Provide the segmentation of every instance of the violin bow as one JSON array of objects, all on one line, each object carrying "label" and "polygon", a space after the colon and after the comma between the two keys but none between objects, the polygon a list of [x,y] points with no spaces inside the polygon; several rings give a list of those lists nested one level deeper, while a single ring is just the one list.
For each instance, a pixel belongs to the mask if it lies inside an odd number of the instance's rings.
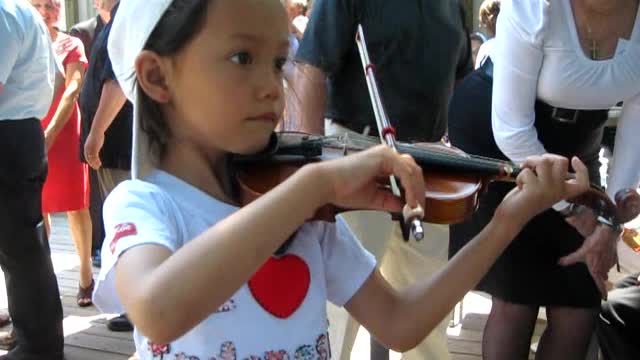
[{"label": "violin bow", "polygon": [[[375,65],[371,62],[367,48],[363,29],[360,23],[357,27],[356,42],[364,70],[365,76],[381,142],[387,145],[397,152],[396,141],[396,134],[395,130],[391,125],[382,102],[375,75]],[[417,241],[424,239],[424,230],[422,224],[422,219],[424,216],[424,211],[420,205],[415,208],[411,208],[405,204],[403,211],[404,224],[402,223],[405,240],[408,240],[406,224],[410,224],[410,232]],[[396,196],[401,197],[401,194],[397,179],[391,174],[390,181],[392,193]]]}]

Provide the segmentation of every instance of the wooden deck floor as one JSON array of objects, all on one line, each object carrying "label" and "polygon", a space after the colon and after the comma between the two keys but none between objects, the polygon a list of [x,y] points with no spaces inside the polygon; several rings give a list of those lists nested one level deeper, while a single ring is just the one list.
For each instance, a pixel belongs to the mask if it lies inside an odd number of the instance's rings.
[{"label": "wooden deck floor", "polygon": [[[108,318],[115,315],[100,314],[95,307],[79,308],[75,302],[78,280],[78,262],[65,216],[57,215],[53,220],[52,235],[50,241],[54,266],[60,289],[64,311],[65,351],[68,360],[127,360],[134,354],[135,349],[130,332],[118,333],[109,331],[106,327],[106,322]],[[449,348],[453,360],[481,360],[481,350],[482,332],[486,319],[486,313],[466,313],[460,326],[449,330]],[[6,309],[7,305],[4,277],[0,275],[0,309]],[[352,359],[363,360],[368,358],[363,351],[354,351]],[[536,336],[540,334],[543,323],[541,319],[536,330]],[[96,278],[98,269],[94,269]],[[9,326],[0,330],[9,330]],[[392,356],[393,360],[399,356]]]},{"label": "wooden deck floor", "polygon": [[[65,216],[55,216],[54,218],[50,242],[52,257],[61,295],[64,315],[65,353],[67,360],[128,360],[136,350],[130,332],[120,333],[109,331],[106,327],[106,320],[113,315],[100,314],[95,307],[80,308],[76,304],[75,297],[77,290],[79,276],[78,269],[79,264]],[[7,303],[4,282],[4,275],[0,279],[0,307],[6,311]],[[99,269],[94,269],[95,278]],[[8,331],[10,326],[0,330]]]}]

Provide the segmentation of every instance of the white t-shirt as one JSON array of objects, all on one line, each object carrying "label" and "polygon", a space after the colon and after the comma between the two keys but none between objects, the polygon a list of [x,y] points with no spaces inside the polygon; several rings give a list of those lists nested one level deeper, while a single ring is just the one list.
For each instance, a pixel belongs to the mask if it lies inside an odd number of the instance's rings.
[{"label": "white t-shirt", "polygon": [[[278,259],[271,259],[216,312],[182,337],[168,345],[151,344],[136,328],[134,336],[137,351],[141,359],[158,359],[161,355],[168,359],[330,359],[326,300],[342,307],[354,294],[375,269],[375,258],[365,250],[344,223],[309,222],[301,227],[286,254]],[[175,253],[186,243],[213,225],[236,211],[236,207],[220,202],[170,174],[155,169],[145,180],[127,181],[119,185],[110,195],[104,205],[104,217],[106,236],[102,251],[102,266],[94,296],[94,302],[104,312],[120,314],[123,310],[115,291],[114,266],[118,257],[128,249],[143,244],[160,244]]]},{"label": "white t-shirt", "polygon": [[640,154],[635,146],[640,129],[640,18],[638,13],[630,40],[620,39],[614,57],[608,60],[596,61],[589,59],[584,53],[580,45],[571,7],[570,0],[507,0],[502,2],[500,15],[498,19],[496,40],[491,54],[494,64],[493,107],[492,123],[496,143],[506,156],[518,162],[529,156],[547,152],[539,140],[534,125],[535,116],[534,105],[537,98],[555,107],[574,109],[607,109],[624,100],[624,106],[619,121],[613,162],[607,192],[612,195],[621,188],[637,188],[640,177]]},{"label": "white t-shirt", "polygon": [[4,90],[0,96],[0,120],[17,120],[29,118],[35,118],[42,119],[47,113],[52,101],[56,72],[61,71],[53,52],[50,35],[41,15],[27,1],[0,0],[0,81],[4,86]]}]

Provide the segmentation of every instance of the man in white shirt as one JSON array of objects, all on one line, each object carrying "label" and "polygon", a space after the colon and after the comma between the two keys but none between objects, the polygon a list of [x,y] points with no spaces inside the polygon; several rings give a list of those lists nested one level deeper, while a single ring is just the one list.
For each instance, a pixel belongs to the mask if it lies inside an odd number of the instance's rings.
[{"label": "man in white shirt", "polygon": [[17,347],[0,358],[25,360],[46,359],[56,360],[64,358],[63,351],[62,310],[57,283],[49,253],[48,243],[42,220],[41,203],[42,187],[47,175],[47,166],[43,132],[39,120],[47,114],[54,92],[58,70],[55,62],[49,35],[41,17],[28,2],[17,0],[0,0],[0,47],[2,54],[0,65],[0,261],[6,282],[9,311],[13,319],[14,330],[17,337]]}]

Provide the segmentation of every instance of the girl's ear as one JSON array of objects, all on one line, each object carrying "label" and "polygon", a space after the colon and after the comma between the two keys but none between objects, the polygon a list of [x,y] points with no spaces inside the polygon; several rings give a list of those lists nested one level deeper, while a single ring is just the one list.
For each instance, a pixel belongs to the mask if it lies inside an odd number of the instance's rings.
[{"label": "girl's ear", "polygon": [[138,56],[135,63],[136,75],[138,83],[142,89],[150,98],[159,103],[168,103],[171,99],[171,94],[169,90],[167,79],[168,62],[163,58],[151,51],[143,50]]}]

